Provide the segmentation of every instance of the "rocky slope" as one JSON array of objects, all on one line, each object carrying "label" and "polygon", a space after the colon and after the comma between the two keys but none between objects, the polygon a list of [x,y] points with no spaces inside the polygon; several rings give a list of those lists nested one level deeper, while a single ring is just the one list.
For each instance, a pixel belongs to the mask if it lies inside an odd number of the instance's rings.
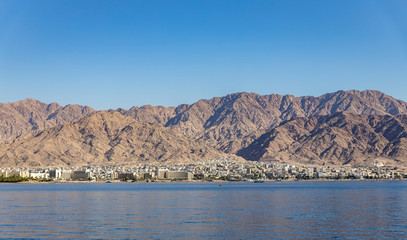
[{"label": "rocky slope", "polygon": [[279,126],[264,134],[247,147],[238,151],[238,154],[248,160],[277,161],[296,162],[316,164],[329,164],[340,165],[344,164],[359,165],[372,165],[375,160],[385,161],[389,165],[407,165],[407,115],[402,115],[397,117],[389,115],[359,115],[345,112],[330,115],[307,118],[303,117],[284,122]]},{"label": "rocky slope", "polygon": [[10,139],[35,130],[43,130],[66,122],[70,122],[83,117],[95,111],[91,107],[76,105],[68,105],[64,107],[56,103],[46,104],[33,99],[26,99],[21,101],[13,103],[4,103],[0,104],[0,142],[6,140]]},{"label": "rocky slope", "polygon": [[309,117],[332,114],[345,111],[362,115],[395,115],[407,114],[407,103],[393,98],[378,91],[367,90],[363,91],[340,91],[323,95],[319,97],[296,97],[289,95],[260,95],[253,93],[239,93],[228,95],[224,97],[216,97],[209,100],[202,100],[190,105],[181,105],[175,108],[170,108],[146,106],[139,108],[135,107],[129,110],[118,109],[124,115],[130,116],[138,120],[150,122],[156,122],[175,129],[191,137],[204,141],[222,151],[230,153],[235,153],[242,148],[246,147],[255,139],[268,130],[277,126],[282,122],[297,117]]},{"label": "rocky slope", "polygon": [[125,164],[163,162],[182,162],[197,161],[228,156],[202,143],[192,139],[174,130],[155,123],[143,123],[117,113],[101,112],[94,113],[75,122],[59,125],[43,131],[36,131],[24,136],[19,137],[8,143],[0,144],[0,166],[26,166],[30,167],[51,166],[64,166]]},{"label": "rocky slope", "polygon": [[[289,95],[260,95],[253,93],[237,93],[200,101],[190,105],[184,104],[177,107],[145,106],[125,109],[109,110],[115,121],[103,112],[104,120],[94,124],[90,133],[85,135],[79,131],[77,126],[91,120],[87,116],[95,111],[89,107],[70,105],[63,107],[55,103],[48,105],[32,99],[28,99],[14,103],[0,104],[0,138],[3,142],[0,149],[1,158],[4,163],[39,165],[78,163],[85,164],[89,162],[106,163],[141,161],[172,161],[196,160],[220,154],[211,147],[223,152],[240,155],[251,160],[271,160],[342,164],[346,163],[359,164],[369,161],[374,158],[383,158],[403,162],[406,147],[404,115],[407,115],[407,103],[393,98],[378,91],[368,90],[364,91],[340,91],[323,95],[319,97],[296,97]],[[160,135],[153,138],[140,138],[143,144],[137,140],[142,128]],[[154,147],[160,141],[165,144],[161,150]],[[99,126],[108,126],[108,129],[116,129],[114,134]],[[121,139],[118,146],[113,147],[115,138]],[[118,133],[127,126],[131,126],[131,130]],[[192,151],[182,150],[181,145],[185,145]],[[342,119],[346,124],[336,123]],[[46,130],[39,135],[38,130]],[[92,140],[92,136],[97,137],[97,141]],[[355,131],[360,128],[363,134]],[[163,135],[166,141],[159,140]],[[206,157],[204,149],[209,152]],[[388,136],[398,136],[393,139]],[[77,121],[71,124],[63,124]],[[202,153],[196,149],[202,149]]]}]

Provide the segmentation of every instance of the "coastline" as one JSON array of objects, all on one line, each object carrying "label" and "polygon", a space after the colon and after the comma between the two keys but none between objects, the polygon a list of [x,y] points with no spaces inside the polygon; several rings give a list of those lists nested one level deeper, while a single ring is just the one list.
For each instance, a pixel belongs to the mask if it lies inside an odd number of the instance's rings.
[{"label": "coastline", "polygon": [[[260,183],[282,183],[305,182],[362,182],[402,182],[407,181],[407,179],[319,179],[301,180],[289,179],[287,180],[264,180]],[[206,181],[194,180],[190,181],[186,180],[172,181],[153,181],[149,182],[145,181],[138,181],[130,182],[114,180],[109,183],[135,184],[142,183],[156,184],[154,183],[169,183],[167,184],[176,183],[204,183],[202,184],[209,183],[252,183],[257,185],[260,184],[253,181],[234,181],[218,180]],[[24,181],[20,182],[0,182],[0,184],[106,184],[110,184],[105,181]]]}]

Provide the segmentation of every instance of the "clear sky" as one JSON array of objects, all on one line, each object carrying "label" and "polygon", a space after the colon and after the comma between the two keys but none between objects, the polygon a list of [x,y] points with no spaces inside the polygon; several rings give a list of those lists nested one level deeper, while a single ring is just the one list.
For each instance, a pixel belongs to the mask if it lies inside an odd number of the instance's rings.
[{"label": "clear sky", "polygon": [[200,99],[226,95],[230,93],[246,91],[267,94],[271,93],[315,96],[343,89],[373,89],[382,91],[399,99],[407,100],[407,1],[403,0],[246,0],[204,0],[200,1],[150,0],[68,0],[0,0],[0,102],[12,102],[31,97],[49,103],[88,105],[97,109],[128,108],[147,104],[169,106],[195,102]]}]

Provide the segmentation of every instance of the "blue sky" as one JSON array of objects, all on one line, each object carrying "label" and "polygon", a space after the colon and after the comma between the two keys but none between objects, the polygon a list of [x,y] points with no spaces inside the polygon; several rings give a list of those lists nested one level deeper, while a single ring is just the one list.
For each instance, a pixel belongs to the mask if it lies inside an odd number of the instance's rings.
[{"label": "blue sky", "polygon": [[48,0],[1,0],[0,5],[0,91],[0,102],[12,102],[31,97],[49,103],[88,105],[97,109],[128,108],[147,104],[169,106],[195,102],[200,99],[226,95],[230,93],[246,91],[267,94],[271,93],[315,96],[343,89],[373,89],[382,91],[399,99],[407,100],[407,0],[319,0],[297,0],[203,1],[133,0],[129,1],[79,0],[62,1]]}]

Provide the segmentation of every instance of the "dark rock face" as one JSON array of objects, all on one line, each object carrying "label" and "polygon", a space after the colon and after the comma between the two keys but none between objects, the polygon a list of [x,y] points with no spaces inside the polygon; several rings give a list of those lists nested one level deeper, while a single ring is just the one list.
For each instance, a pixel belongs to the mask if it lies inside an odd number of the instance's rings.
[{"label": "dark rock face", "polygon": [[330,115],[307,118],[297,118],[283,123],[279,126],[264,134],[247,147],[239,150],[237,154],[249,160],[278,161],[293,161],[297,162],[321,164],[326,163],[337,165],[349,164],[356,165],[369,165],[373,161],[377,159],[392,159],[399,162],[403,165],[407,163],[407,117],[404,115],[400,116],[382,115],[374,115],[366,116],[343,112]]}]

